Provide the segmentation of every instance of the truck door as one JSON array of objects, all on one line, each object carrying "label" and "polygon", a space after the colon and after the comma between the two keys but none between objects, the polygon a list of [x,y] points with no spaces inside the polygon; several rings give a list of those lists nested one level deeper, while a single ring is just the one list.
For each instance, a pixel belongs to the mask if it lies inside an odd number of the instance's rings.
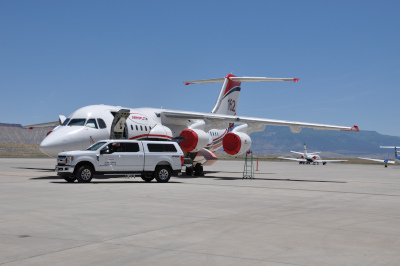
[{"label": "truck door", "polygon": [[143,171],[145,157],[144,156],[143,148],[142,143],[138,142],[126,142],[124,143],[120,143],[122,144],[124,153],[123,152],[124,160],[124,171],[133,172],[139,172]]},{"label": "truck door", "polygon": [[104,151],[99,155],[99,169],[100,171],[111,172],[124,171],[124,153],[122,150],[121,143],[110,143],[110,144],[106,146]]}]

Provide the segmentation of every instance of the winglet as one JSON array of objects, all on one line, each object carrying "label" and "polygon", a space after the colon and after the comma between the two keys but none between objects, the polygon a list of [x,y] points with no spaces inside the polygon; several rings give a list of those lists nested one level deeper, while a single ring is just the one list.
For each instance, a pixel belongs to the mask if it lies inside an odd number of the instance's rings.
[{"label": "winglet", "polygon": [[186,81],[185,85],[189,85],[191,83],[187,82]]},{"label": "winglet", "polygon": [[348,129],[343,129],[340,131],[350,131],[359,132],[359,130],[358,126],[354,125],[351,129],[347,130]]},{"label": "winglet", "polygon": [[293,82],[294,81],[295,82],[299,81],[299,78],[294,78]]}]

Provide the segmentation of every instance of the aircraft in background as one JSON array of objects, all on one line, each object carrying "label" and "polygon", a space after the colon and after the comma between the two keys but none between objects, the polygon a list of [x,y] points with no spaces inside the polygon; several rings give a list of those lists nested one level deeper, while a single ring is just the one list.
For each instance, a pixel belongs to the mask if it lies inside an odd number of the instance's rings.
[{"label": "aircraft in background", "polygon": [[302,153],[303,152],[290,151],[290,152],[301,155],[300,158],[295,158],[279,157],[277,158],[283,159],[297,161],[300,163],[298,164],[317,164],[321,163],[324,165],[328,162],[344,162],[348,160],[324,160],[317,154],[322,152],[318,152],[308,153],[307,151],[306,144],[304,144],[304,152]]},{"label": "aircraft in background", "polygon": [[397,160],[397,163],[399,163],[400,157],[397,152],[397,149],[400,148],[400,146],[380,146],[380,148],[389,148],[393,149],[394,147],[395,155],[395,160],[390,160],[389,158],[383,159],[385,160],[379,159],[365,158],[357,157],[360,159],[368,160],[378,162],[384,163],[384,166],[387,167],[389,163],[390,164],[395,164]]},{"label": "aircraft in background", "polygon": [[[60,115],[58,126],[52,130],[40,144],[40,149],[49,156],[56,157],[59,152],[73,150],[83,150],[99,140],[112,138],[166,140],[180,139],[180,145],[187,157],[192,160],[194,166],[187,169],[187,173],[192,174],[194,170],[197,175],[202,175],[203,165],[212,165],[217,159],[214,152],[222,147],[225,152],[233,156],[242,154],[250,148],[251,144],[250,133],[264,130],[266,125],[289,126],[292,132],[299,133],[303,127],[321,130],[359,131],[358,126],[350,127],[289,121],[238,116],[236,115],[241,87],[241,82],[288,81],[298,82],[296,78],[239,77],[230,74],[224,78],[183,82],[186,84],[217,83],[223,83],[215,105],[211,113],[191,112],[149,108],[141,108],[135,109],[104,105],[93,105],[80,108],[67,117]],[[242,124],[234,127],[234,123]],[[36,127],[33,125],[25,127]]]}]

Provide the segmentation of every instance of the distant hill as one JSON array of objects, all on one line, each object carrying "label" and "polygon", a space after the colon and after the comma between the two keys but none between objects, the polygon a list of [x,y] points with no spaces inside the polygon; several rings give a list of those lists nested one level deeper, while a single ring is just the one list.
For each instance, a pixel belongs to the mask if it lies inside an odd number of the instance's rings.
[{"label": "distant hill", "polygon": [[[303,151],[303,143],[306,143],[308,151],[321,151],[322,157],[354,157],[361,156],[381,158],[389,156],[393,158],[394,154],[394,150],[384,149],[380,149],[379,146],[385,145],[389,146],[400,145],[400,137],[394,136],[383,135],[373,131],[348,132],[342,131],[332,131],[316,130],[305,128],[299,133],[292,133],[289,127],[277,126],[267,126],[263,132],[255,132],[251,134],[252,144],[251,149],[254,154],[273,154],[277,155],[290,154],[290,150]],[[10,124],[0,123],[0,143],[35,144],[39,144],[53,127],[26,129],[18,124]]]},{"label": "distant hill", "polygon": [[23,128],[21,124],[12,124],[0,123],[0,143],[8,143],[31,144],[39,144],[46,136],[49,131],[53,129],[53,127],[36,128],[30,129]]}]

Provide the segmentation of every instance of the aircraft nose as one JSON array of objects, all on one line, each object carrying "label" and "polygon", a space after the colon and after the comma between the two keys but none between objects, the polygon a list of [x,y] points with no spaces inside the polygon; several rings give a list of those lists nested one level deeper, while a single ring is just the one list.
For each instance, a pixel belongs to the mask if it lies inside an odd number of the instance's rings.
[{"label": "aircraft nose", "polygon": [[44,153],[52,157],[57,157],[58,153],[64,150],[64,145],[63,140],[59,138],[55,132],[51,132],[40,144],[40,150]]}]

